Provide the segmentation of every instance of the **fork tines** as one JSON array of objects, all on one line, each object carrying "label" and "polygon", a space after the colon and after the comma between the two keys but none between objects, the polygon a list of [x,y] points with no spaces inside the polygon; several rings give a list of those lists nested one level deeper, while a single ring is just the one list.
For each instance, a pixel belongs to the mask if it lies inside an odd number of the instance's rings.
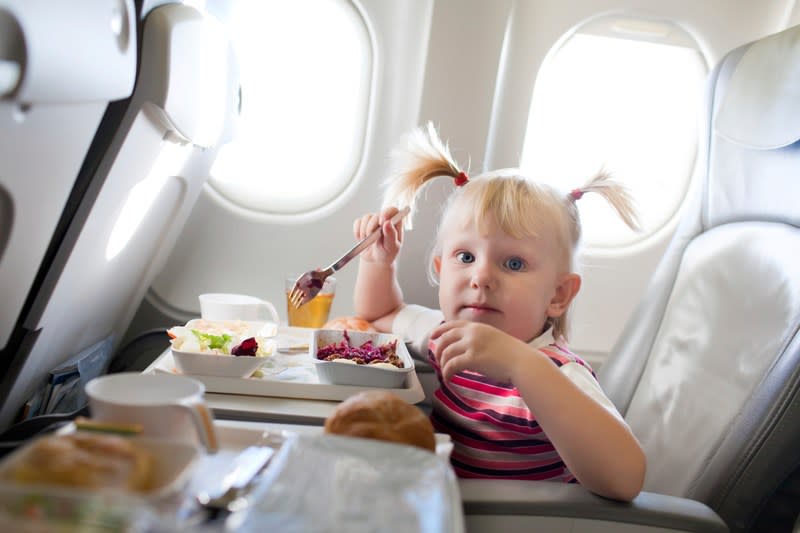
[{"label": "fork tines", "polygon": [[290,302],[295,308],[299,308],[304,302],[304,292],[296,281],[289,295]]}]

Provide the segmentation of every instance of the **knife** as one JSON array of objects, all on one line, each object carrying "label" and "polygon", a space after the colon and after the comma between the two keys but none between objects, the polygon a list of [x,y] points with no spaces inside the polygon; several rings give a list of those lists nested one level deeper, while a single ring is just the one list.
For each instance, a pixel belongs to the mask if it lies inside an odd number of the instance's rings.
[{"label": "knife", "polygon": [[213,507],[225,507],[236,498],[237,494],[249,484],[252,480],[267,464],[276,451],[273,447],[253,445],[247,448],[238,454],[233,460],[231,469],[225,474],[217,485],[208,491],[202,491],[197,494],[197,500],[201,505]]}]

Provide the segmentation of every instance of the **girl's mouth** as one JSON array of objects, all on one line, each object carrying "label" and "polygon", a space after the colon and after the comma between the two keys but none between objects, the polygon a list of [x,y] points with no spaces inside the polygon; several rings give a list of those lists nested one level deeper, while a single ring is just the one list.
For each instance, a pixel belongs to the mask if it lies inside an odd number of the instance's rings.
[{"label": "girl's mouth", "polygon": [[494,308],[487,306],[483,305],[479,305],[467,305],[462,308],[471,313],[479,315],[488,313],[497,312],[498,310]]}]

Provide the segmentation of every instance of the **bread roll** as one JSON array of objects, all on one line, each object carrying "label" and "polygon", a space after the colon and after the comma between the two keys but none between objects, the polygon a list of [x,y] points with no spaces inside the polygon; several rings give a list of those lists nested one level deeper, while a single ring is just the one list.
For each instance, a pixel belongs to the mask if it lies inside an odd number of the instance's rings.
[{"label": "bread roll", "polygon": [[10,480],[22,484],[49,484],[94,489],[121,489],[141,492],[150,488],[153,472],[154,458],[150,452],[141,448],[126,438],[114,435],[76,433],[65,435],[52,435],[41,438],[30,444],[9,469],[7,475]]},{"label": "bread roll", "polygon": [[433,426],[427,416],[417,407],[409,404],[391,392],[378,390],[359,393],[342,402],[325,421],[325,433],[381,440],[417,446],[435,452],[436,444]]}]

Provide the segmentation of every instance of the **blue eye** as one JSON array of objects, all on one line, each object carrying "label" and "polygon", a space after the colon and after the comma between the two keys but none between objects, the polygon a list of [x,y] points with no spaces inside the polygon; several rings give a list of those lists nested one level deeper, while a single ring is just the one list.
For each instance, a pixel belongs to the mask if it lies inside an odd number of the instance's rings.
[{"label": "blue eye", "polygon": [[525,265],[523,260],[519,258],[510,258],[505,263],[507,268],[513,271],[519,271],[524,269]]},{"label": "blue eye", "polygon": [[460,252],[456,254],[456,258],[459,262],[464,263],[470,263],[474,262],[475,258],[470,252]]}]

